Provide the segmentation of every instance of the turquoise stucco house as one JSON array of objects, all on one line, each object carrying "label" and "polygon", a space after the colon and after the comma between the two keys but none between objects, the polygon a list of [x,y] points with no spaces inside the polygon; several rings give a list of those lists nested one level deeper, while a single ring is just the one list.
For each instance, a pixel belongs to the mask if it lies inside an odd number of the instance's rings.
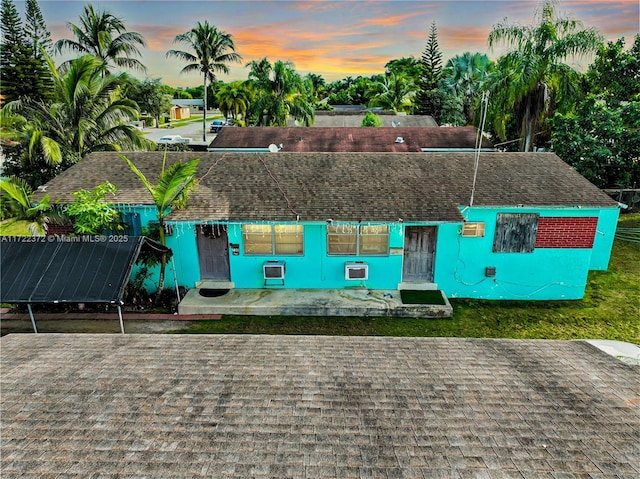
[{"label": "turquoise stucco house", "polygon": [[[607,269],[618,217],[618,205],[552,153],[481,152],[476,172],[475,153],[223,153],[169,152],[167,162],[200,158],[198,174],[199,183],[186,208],[170,212],[167,229],[167,245],[175,252],[167,274],[167,285],[176,277],[179,284],[191,288],[213,282],[237,288],[316,288],[333,289],[362,287],[374,290],[441,289],[448,297],[529,300],[578,299],[584,295],[588,271]],[[71,192],[108,180],[118,187],[115,202],[136,232],[156,218],[148,193],[116,152],[100,152],[91,154],[50,182],[46,190],[54,200],[71,201]],[[126,154],[148,178],[156,178],[162,162],[163,152],[134,152]]]}]

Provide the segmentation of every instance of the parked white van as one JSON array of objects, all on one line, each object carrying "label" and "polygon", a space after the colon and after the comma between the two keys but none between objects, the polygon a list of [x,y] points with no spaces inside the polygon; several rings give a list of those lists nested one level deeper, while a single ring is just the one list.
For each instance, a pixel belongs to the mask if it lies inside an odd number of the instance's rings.
[{"label": "parked white van", "polygon": [[157,140],[158,145],[159,144],[181,144],[190,143],[191,139],[189,138],[185,138],[179,135],[166,135]]}]

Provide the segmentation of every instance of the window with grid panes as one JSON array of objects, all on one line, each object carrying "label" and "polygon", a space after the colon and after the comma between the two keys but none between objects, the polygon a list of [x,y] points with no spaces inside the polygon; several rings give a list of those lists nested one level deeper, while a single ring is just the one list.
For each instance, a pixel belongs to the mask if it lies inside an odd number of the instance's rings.
[{"label": "window with grid panes", "polygon": [[359,237],[359,255],[386,255],[388,251],[389,234],[388,225],[374,225],[372,226],[360,226]]},{"label": "window with grid panes", "polygon": [[327,225],[327,246],[329,255],[388,255],[389,230],[387,225]]},{"label": "window with grid panes", "polygon": [[274,225],[274,239],[275,255],[303,255],[303,225]]},{"label": "window with grid panes", "polygon": [[467,237],[485,237],[485,223],[479,222],[473,222],[471,223],[464,223],[462,231],[462,236]]},{"label": "window with grid panes", "polygon": [[262,225],[242,225],[244,246],[244,253],[247,255],[303,255],[303,236],[304,227],[301,225]]}]

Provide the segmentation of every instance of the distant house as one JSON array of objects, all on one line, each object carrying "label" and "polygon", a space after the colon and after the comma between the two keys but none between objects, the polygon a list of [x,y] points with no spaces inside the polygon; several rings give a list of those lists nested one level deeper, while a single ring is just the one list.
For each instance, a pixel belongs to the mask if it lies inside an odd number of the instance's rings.
[{"label": "distant house", "polygon": [[173,99],[172,102],[172,106],[170,110],[170,116],[171,120],[175,120],[186,119],[191,117],[192,110],[202,110],[204,106],[204,99]]},{"label": "distant house", "polygon": [[170,102],[175,106],[191,108],[197,108],[202,109],[204,106],[204,99],[174,99]]},{"label": "distant house", "polygon": [[[607,269],[618,217],[618,205],[552,153],[481,153],[475,176],[475,153],[368,152],[364,153],[219,153],[167,152],[167,163],[201,157],[198,173],[199,183],[186,208],[170,212],[166,240],[174,252],[175,274],[180,284],[192,288],[204,281],[224,281],[238,288],[344,288],[395,289],[438,288],[450,297],[501,299],[577,299],[583,296],[589,270]],[[115,152],[92,153],[46,185],[52,200],[73,201],[72,193],[80,188],[89,189],[107,179],[118,187],[115,201],[136,233],[156,217],[147,191]],[[126,154],[150,179],[158,175],[163,152],[134,152]]]},{"label": "distant house", "polygon": [[182,107],[177,105],[173,105],[170,110],[170,120],[176,120],[187,119],[191,117],[191,112],[189,107]]},{"label": "distant house", "polygon": [[[473,127],[381,127],[377,128],[343,127],[324,128],[310,127],[289,128],[273,127],[255,127],[251,128],[224,128],[211,143],[208,150],[214,152],[268,152],[275,147],[282,152],[421,152],[475,151],[478,131]],[[483,138],[482,147],[483,151],[493,151],[492,146],[488,139]]]}]

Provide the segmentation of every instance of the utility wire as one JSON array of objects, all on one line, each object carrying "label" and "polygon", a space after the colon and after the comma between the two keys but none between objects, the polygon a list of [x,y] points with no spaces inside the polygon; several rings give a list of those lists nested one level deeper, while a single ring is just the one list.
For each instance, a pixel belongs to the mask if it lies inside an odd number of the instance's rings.
[{"label": "utility wire", "polygon": [[216,160],[214,164],[210,167],[209,168],[205,173],[198,181],[202,181],[212,170],[215,167],[221,162],[228,153],[224,153],[221,157]]},{"label": "utility wire", "polygon": [[261,162],[269,175],[272,178],[287,204],[288,209],[295,215],[298,220],[300,215],[293,209],[290,201],[282,187],[280,185],[277,179],[269,169],[266,163],[260,154],[258,154],[258,157]]},{"label": "utility wire", "polygon": [[488,101],[489,97],[488,92],[483,92],[482,97],[481,103],[484,104],[484,109],[481,118],[481,123],[476,140],[476,148],[474,166],[474,171],[471,195],[470,197],[469,206],[473,206],[476,185],[478,169],[479,165],[479,159],[486,118],[488,106]]},{"label": "utility wire", "polygon": [[640,228],[617,228],[615,236],[615,239],[617,239],[634,243],[640,243]]}]

